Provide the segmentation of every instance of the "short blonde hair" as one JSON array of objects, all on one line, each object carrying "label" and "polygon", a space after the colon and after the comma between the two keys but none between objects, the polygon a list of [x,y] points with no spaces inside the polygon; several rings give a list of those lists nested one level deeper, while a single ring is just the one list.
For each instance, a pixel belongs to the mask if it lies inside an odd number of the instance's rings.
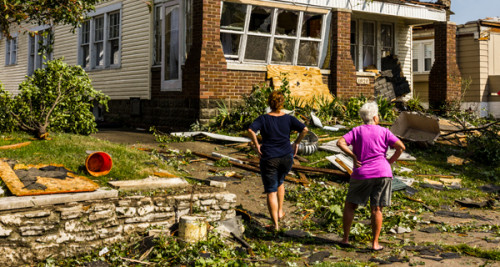
[{"label": "short blonde hair", "polygon": [[373,118],[378,115],[378,105],[376,104],[377,103],[372,101],[366,103],[360,108],[359,113],[359,114],[361,118],[365,124],[373,123],[374,122]]}]

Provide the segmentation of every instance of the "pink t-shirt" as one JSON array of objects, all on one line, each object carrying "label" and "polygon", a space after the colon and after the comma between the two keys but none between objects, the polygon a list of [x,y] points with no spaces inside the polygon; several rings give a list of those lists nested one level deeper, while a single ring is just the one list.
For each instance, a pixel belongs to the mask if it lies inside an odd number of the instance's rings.
[{"label": "pink t-shirt", "polygon": [[389,147],[399,140],[397,137],[386,128],[376,125],[362,125],[352,129],[352,130],[343,136],[345,138],[347,145],[353,145],[353,152],[361,163],[361,167],[358,168],[354,167],[351,178],[360,180],[365,179],[387,177],[392,177],[392,172],[391,167],[386,157],[386,153]]}]

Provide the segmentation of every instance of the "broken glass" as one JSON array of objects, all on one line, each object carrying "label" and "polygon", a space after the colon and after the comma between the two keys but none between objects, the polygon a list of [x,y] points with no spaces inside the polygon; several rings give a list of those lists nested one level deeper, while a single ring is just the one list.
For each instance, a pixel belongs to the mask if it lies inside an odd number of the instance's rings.
[{"label": "broken glass", "polygon": [[282,10],[279,10],[278,13],[276,29],[276,34],[280,35],[295,36],[297,35],[297,28],[298,16],[299,16],[298,12]]},{"label": "broken glass", "polygon": [[249,27],[249,31],[254,32],[266,33],[270,33],[271,29],[272,15],[271,17],[272,11],[271,13],[272,9],[264,7],[254,6],[252,8]]},{"label": "broken glass", "polygon": [[268,49],[269,42],[270,38],[261,36],[255,36],[249,35],[247,38],[247,48],[245,52],[245,59],[261,61],[265,61],[267,57]]},{"label": "broken glass", "polygon": [[393,52],[393,40],[392,25],[385,24],[381,24],[381,36],[382,52],[381,50],[382,57],[390,56]]},{"label": "broken glass", "polygon": [[301,41],[299,46],[298,65],[301,65],[314,66],[318,64],[319,46],[319,42],[309,41]]},{"label": "broken glass", "polygon": [[238,34],[222,33],[221,34],[221,41],[223,49],[224,55],[231,58],[231,56],[238,56],[239,49],[241,37],[242,36]]},{"label": "broken glass", "polygon": [[244,29],[245,19],[246,15],[247,5],[237,4],[236,3],[224,2],[221,18],[221,29],[237,31],[243,31]]},{"label": "broken glass", "polygon": [[291,64],[293,57],[293,53],[294,49],[295,41],[294,39],[286,39],[276,38],[274,41],[272,56],[272,62],[275,63],[286,63]]},{"label": "broken glass", "polygon": [[322,20],[323,16],[319,14],[309,13],[304,13],[303,20],[301,35],[302,37],[321,38],[321,34]]}]

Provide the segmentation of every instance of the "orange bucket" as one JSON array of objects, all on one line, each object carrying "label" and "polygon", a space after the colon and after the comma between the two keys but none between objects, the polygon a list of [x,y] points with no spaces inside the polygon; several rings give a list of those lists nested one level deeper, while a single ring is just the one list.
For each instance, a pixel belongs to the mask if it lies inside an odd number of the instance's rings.
[{"label": "orange bucket", "polygon": [[105,175],[109,173],[112,167],[112,160],[110,155],[104,152],[95,152],[91,154],[86,158],[85,166],[87,171],[93,176],[101,176]]}]

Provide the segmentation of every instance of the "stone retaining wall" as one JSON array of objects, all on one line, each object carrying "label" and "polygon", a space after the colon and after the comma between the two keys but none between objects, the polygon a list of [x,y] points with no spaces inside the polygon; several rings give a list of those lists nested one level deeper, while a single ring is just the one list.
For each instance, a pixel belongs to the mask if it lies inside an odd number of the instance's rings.
[{"label": "stone retaining wall", "polygon": [[50,256],[57,258],[64,257],[69,257],[108,245],[118,241],[127,240],[132,234],[142,232],[149,228],[163,228],[167,229],[179,221],[180,217],[189,213],[191,206],[195,212],[207,217],[207,221],[214,221],[235,216],[234,206],[236,201],[236,195],[226,192],[204,193],[173,196],[135,196],[117,197],[106,199],[81,201],[62,204],[41,206],[4,211],[0,211],[0,262],[4,266],[12,266],[36,263]]}]

